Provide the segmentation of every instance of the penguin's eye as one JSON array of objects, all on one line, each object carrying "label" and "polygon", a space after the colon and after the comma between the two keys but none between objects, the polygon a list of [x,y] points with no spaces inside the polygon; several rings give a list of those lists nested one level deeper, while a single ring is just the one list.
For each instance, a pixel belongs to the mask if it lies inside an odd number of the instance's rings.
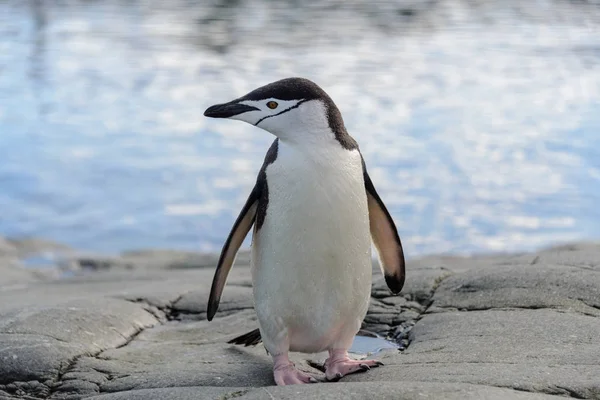
[{"label": "penguin's eye", "polygon": [[274,101],[270,101],[267,103],[267,107],[271,109],[274,109],[278,107],[278,103]]}]

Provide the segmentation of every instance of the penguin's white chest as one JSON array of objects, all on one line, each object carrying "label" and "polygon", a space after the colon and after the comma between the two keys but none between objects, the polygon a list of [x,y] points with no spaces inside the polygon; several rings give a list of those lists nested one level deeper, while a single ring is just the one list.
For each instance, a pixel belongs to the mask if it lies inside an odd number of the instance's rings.
[{"label": "penguin's white chest", "polygon": [[367,310],[371,285],[371,245],[368,210],[360,154],[357,150],[348,151],[340,146],[315,153],[305,154],[280,143],[277,160],[267,167],[268,201],[265,221],[253,238],[253,278],[255,305],[265,344],[270,352],[278,350],[268,347],[280,342],[276,336],[288,335],[290,350],[314,352],[335,346],[337,342],[351,342]]}]

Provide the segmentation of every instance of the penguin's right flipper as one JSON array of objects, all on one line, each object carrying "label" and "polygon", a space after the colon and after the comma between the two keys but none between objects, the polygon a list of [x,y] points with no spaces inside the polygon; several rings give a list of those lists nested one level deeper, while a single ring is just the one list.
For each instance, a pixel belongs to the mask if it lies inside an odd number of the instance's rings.
[{"label": "penguin's right flipper", "polygon": [[259,183],[253,189],[234,224],[230,233],[223,247],[217,266],[213,280],[207,308],[207,318],[210,322],[216,313],[228,274],[235,260],[238,251],[240,247],[255,221],[257,213],[260,190]]},{"label": "penguin's right flipper", "polygon": [[256,183],[240,213],[234,224],[222,250],[217,266],[212,285],[207,308],[207,318],[210,322],[216,313],[227,277],[235,260],[236,255],[240,247],[251,228],[256,222],[256,229],[259,230],[264,222],[268,203],[268,188],[266,174],[267,166],[276,160],[278,151],[278,143],[279,139],[275,139],[267,152],[262,166],[257,177]]}]

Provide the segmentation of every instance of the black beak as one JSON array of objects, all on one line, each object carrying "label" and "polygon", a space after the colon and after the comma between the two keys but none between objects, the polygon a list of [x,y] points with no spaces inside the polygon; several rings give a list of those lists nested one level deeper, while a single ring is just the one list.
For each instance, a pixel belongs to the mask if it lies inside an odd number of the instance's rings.
[{"label": "black beak", "polygon": [[252,111],[259,110],[258,108],[238,103],[231,102],[222,104],[214,105],[210,107],[204,112],[204,116],[208,117],[217,118],[227,118],[247,112]]}]

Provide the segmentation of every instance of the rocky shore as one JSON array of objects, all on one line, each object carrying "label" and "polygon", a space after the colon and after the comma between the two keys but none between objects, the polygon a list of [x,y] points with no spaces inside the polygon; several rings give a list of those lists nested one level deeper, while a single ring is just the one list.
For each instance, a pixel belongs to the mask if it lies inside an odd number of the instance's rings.
[{"label": "rocky shore", "polygon": [[[137,251],[113,257],[82,256],[64,246],[45,241],[0,239],[0,399],[82,399],[109,400],[142,399],[315,399],[331,398],[448,399],[540,399],[566,397],[600,400],[600,244],[583,243],[560,246],[529,254],[485,255],[471,257],[431,256],[407,262],[407,283],[400,296],[392,296],[375,268],[371,305],[363,328],[394,340],[401,347],[363,356],[379,358],[386,366],[343,378],[340,382],[275,388],[269,359],[262,346],[243,347],[226,344],[229,339],[258,327],[253,311],[247,253],[240,255],[226,288],[217,317],[210,323],[206,320],[205,309],[216,256],[172,251]],[[322,378],[323,354],[308,355],[293,354],[296,365]],[[56,267],[33,268],[25,266],[28,258],[48,251],[64,255]]]}]

